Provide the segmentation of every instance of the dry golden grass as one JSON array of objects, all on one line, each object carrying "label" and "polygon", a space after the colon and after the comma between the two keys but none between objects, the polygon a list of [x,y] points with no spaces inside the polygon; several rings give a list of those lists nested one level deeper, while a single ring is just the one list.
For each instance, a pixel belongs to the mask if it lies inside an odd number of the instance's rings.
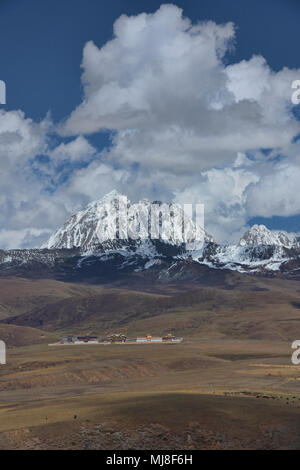
[{"label": "dry golden grass", "polygon": [[[161,448],[160,433],[166,433],[164,446],[187,445],[186,440],[192,426],[203,429],[210,440],[194,436],[193,448],[259,448],[263,441],[265,448],[298,447],[298,427],[300,408],[300,367],[291,365],[289,345],[284,342],[270,342],[217,339],[213,340],[195,339],[178,345],[133,345],[49,347],[42,345],[10,349],[7,365],[0,368],[0,444],[4,448],[70,448],[81,448],[80,429],[86,429],[86,438],[90,448],[113,448],[118,445],[114,439],[114,433],[122,432],[124,445],[141,448],[143,432],[149,431],[148,448]],[[105,442],[98,439],[94,432],[97,426],[104,426]],[[223,445],[217,441],[221,433]],[[273,430],[279,439],[273,436]]]},{"label": "dry golden grass", "polygon": [[[18,280],[15,285],[19,290],[19,307],[14,297],[14,281],[8,279],[0,289],[0,304],[13,306],[24,325],[0,324],[0,337],[10,332],[7,365],[0,367],[0,448],[203,448],[300,448],[300,367],[291,364],[291,341],[300,337],[300,290],[296,281],[236,276],[227,280],[226,288],[185,286],[180,293],[173,286],[161,287],[160,292],[135,292],[131,290],[59,283]],[[57,339],[64,333],[97,333],[101,335],[115,330],[127,331],[129,336],[148,333],[159,334],[170,330],[186,338],[182,344],[51,346],[32,343],[51,338]],[[38,297],[42,305],[37,308]]]}]

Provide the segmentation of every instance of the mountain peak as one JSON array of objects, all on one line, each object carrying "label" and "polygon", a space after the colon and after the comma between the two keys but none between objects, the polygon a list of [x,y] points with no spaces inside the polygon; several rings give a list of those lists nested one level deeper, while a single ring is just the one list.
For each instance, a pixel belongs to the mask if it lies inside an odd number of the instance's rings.
[{"label": "mountain peak", "polygon": [[115,189],[113,190],[110,191],[110,192],[103,196],[104,197],[100,200],[103,201],[110,201],[119,197],[124,196]]},{"label": "mountain peak", "polygon": [[292,243],[288,236],[285,232],[279,231],[274,231],[270,230],[264,225],[255,224],[249,228],[241,238],[239,242],[239,246],[252,245],[274,245],[285,246],[289,247]]},{"label": "mountain peak", "polygon": [[[168,244],[180,246],[184,243],[197,242],[199,247],[206,241],[213,241],[212,237],[207,234],[202,227],[196,225],[194,221],[184,213],[183,209],[179,204],[171,203],[166,205],[170,210],[167,214],[162,210],[161,214],[153,207],[162,205],[156,201],[152,205],[148,200],[143,199],[137,204],[131,204],[127,197],[114,190],[97,201],[92,202],[82,210],[71,216],[62,227],[56,232],[42,248],[54,249],[79,247],[83,252],[90,252],[115,248],[132,249],[142,242],[149,242],[155,244],[158,239]],[[120,219],[123,223],[120,230]]]},{"label": "mountain peak", "polygon": [[93,201],[88,204],[87,207],[92,207],[96,206],[100,204],[106,203],[110,203],[115,200],[121,197],[127,197],[125,196],[114,189],[114,190],[111,191],[103,196],[103,197]]}]

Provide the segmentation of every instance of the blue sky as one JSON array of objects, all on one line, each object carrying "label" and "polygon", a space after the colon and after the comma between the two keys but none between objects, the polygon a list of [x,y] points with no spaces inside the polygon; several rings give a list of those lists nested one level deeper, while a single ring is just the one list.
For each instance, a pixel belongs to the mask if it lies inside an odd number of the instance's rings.
[{"label": "blue sky", "polygon": [[[100,47],[113,36],[113,23],[121,14],[134,15],[143,12],[153,12],[159,8],[161,1],[90,0],[72,0],[72,7],[69,0],[4,0],[0,0],[0,38],[1,78],[8,83],[8,104],[6,109],[22,109],[34,119],[42,118],[50,109],[55,119],[62,119],[81,101],[82,93],[80,85],[82,50],[87,41],[92,40]],[[300,38],[299,22],[300,16],[300,3],[296,0],[186,0],[171,2],[184,9],[184,14],[194,21],[205,20],[213,20],[218,23],[233,21],[237,26],[236,49],[228,61],[237,61],[250,58],[254,54],[262,54],[273,69],[278,70],[285,66],[292,68],[300,68],[300,55],[298,49]]]},{"label": "blue sky", "polygon": [[[0,0],[0,78],[7,83],[7,105],[0,107],[6,114],[2,122],[11,122],[14,111],[21,110],[24,117],[14,116],[13,131],[0,125],[0,156],[11,160],[1,166],[5,179],[0,190],[3,212],[0,218],[0,246],[10,247],[11,243],[21,246],[38,244],[74,210],[111,189],[127,190],[132,198],[149,197],[174,198],[180,203],[204,199],[209,227],[223,241],[234,239],[250,223],[265,223],[270,228],[300,231],[300,205],[291,201],[292,195],[283,192],[272,198],[272,183],[289,186],[290,176],[295,177],[289,191],[296,183],[298,164],[298,147],[288,145],[289,140],[297,134],[296,122],[289,121],[287,135],[281,140],[277,139],[280,119],[284,123],[288,116],[283,113],[282,96],[276,97],[277,90],[296,76],[300,68],[299,39],[300,6],[298,0],[195,0],[173,1],[172,5],[182,8],[184,16],[194,25],[200,22],[214,21],[216,25],[234,23],[234,40],[229,30],[223,33],[232,39],[221,59],[223,70],[216,64],[204,73],[213,78],[231,65],[249,61],[249,72],[240,66],[231,72],[236,102],[229,121],[234,120],[241,113],[241,128],[246,128],[249,116],[259,116],[261,109],[255,108],[253,98],[261,106],[274,106],[274,113],[278,112],[278,122],[267,116],[266,138],[257,139],[253,148],[247,148],[249,136],[244,136],[240,151],[238,145],[225,147],[222,155],[222,142],[227,142],[226,135],[221,136],[218,148],[206,157],[205,148],[199,151],[199,160],[195,148],[196,137],[203,141],[203,134],[189,122],[195,119],[203,120],[202,130],[206,126],[205,117],[192,105],[183,110],[185,122],[173,120],[172,114],[181,109],[181,100],[173,107],[171,98],[167,108],[162,111],[151,102],[153,116],[162,120],[159,129],[165,128],[166,133],[157,139],[152,121],[145,122],[143,114],[136,115],[144,102],[151,99],[147,94],[132,97],[131,107],[141,100],[130,119],[122,117],[122,123],[117,115],[124,104],[116,103],[117,112],[109,118],[95,115],[96,106],[82,80],[84,72],[95,88],[100,82],[111,84],[128,73],[128,90],[139,85],[124,65],[118,71],[114,71],[114,61],[123,47],[121,35],[108,62],[111,71],[105,76],[94,70],[100,68],[104,55],[100,52],[107,42],[115,38],[112,25],[122,14],[138,18],[142,13],[153,14],[162,6],[160,1],[52,0]],[[241,73],[254,74],[251,86],[260,87],[260,75],[265,82],[286,66],[291,72],[283,76],[277,76],[268,99],[258,97],[255,90],[241,98],[238,82]],[[159,45],[151,51],[144,38],[137,31],[135,45],[131,49],[132,57],[138,56],[142,69],[151,54],[154,61],[167,59]],[[169,145],[166,136],[179,127],[181,136],[194,134],[195,140],[180,141],[182,156],[172,157],[172,138]],[[227,119],[226,114],[217,116],[220,107],[230,105],[213,101],[223,86],[221,78],[215,88],[205,91],[214,113],[210,119]],[[157,35],[161,34],[161,44],[170,47],[170,37],[163,32],[171,30],[166,17],[155,26]],[[16,144],[5,147],[8,133],[22,135],[24,155]],[[275,142],[271,154],[267,158],[258,146]],[[86,47],[86,64],[82,69],[83,51],[88,41],[93,41],[96,49]],[[192,89],[181,97],[188,104],[196,79],[187,85]],[[84,99],[90,101],[83,114],[77,112]],[[237,189],[227,196],[230,181],[237,183]],[[253,55],[265,58],[268,69],[260,60],[250,62]],[[228,123],[228,134],[237,139],[237,128],[231,129]],[[195,56],[197,73],[201,72],[201,61]],[[102,88],[99,99],[102,104],[112,95],[104,97]],[[193,73],[192,63],[186,63],[186,72]],[[143,143],[147,147],[147,156],[142,159]],[[138,40],[145,41],[145,50],[138,47]],[[213,132],[214,124],[206,130],[208,135]],[[278,163],[274,163],[279,154],[284,156]],[[185,85],[184,74],[178,88]],[[249,157],[254,154],[255,169]],[[155,92],[158,97],[163,92],[157,88]],[[153,155],[148,150],[148,146],[153,146]],[[94,175],[98,174],[98,187]],[[246,191],[247,197],[240,195]]]}]

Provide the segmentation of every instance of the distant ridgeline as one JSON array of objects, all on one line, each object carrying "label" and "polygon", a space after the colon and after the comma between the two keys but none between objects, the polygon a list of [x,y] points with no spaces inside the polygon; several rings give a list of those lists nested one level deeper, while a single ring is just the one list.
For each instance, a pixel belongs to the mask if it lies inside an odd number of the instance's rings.
[{"label": "distant ridgeline", "polygon": [[0,80],[0,105],[5,105],[6,103],[6,85],[4,81],[2,80]]}]

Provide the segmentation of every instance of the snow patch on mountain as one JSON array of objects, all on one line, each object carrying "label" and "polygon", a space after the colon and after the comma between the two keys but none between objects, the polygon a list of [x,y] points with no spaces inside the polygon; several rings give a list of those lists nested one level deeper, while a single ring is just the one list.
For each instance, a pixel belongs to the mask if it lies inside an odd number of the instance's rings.
[{"label": "snow patch on mountain", "polygon": [[125,196],[120,194],[116,191],[112,191],[101,199],[88,204],[86,208],[71,216],[66,222],[41,248],[55,249],[79,247],[82,253],[90,253],[98,251],[117,251],[121,249],[147,256],[155,254],[153,244],[157,239],[171,245],[179,246],[186,242],[195,248],[201,247],[204,241],[213,243],[213,238],[205,232],[202,227],[197,227],[195,223],[183,210],[179,204],[157,201],[151,202],[144,199],[133,205]]},{"label": "snow patch on mountain", "polygon": [[[137,203],[131,203],[127,198],[116,191],[112,191],[99,200],[90,203],[83,209],[71,216],[61,228],[57,230],[40,250],[20,250],[0,251],[0,263],[4,269],[20,265],[28,266],[41,265],[55,269],[69,257],[80,272],[98,263],[108,269],[112,268],[125,272],[148,270],[155,266],[159,276],[159,264],[166,263],[170,268],[166,272],[171,275],[173,266],[180,262],[196,262],[215,269],[228,269],[242,272],[260,272],[264,273],[289,272],[300,264],[300,237],[292,239],[286,232],[269,230],[263,225],[254,225],[246,231],[236,245],[219,245],[205,231],[203,227],[196,227],[194,220],[185,213],[179,204],[156,201],[152,203],[148,199],[143,199]],[[126,223],[124,226],[120,212],[121,205],[126,214]],[[183,226],[188,240],[183,239]],[[153,237],[152,224],[156,223]]]},{"label": "snow patch on mountain", "polygon": [[268,229],[263,225],[259,225],[255,224],[243,235],[239,241],[239,246],[256,245],[275,245],[289,247],[294,243],[289,237],[286,232],[280,231],[272,231]]}]

